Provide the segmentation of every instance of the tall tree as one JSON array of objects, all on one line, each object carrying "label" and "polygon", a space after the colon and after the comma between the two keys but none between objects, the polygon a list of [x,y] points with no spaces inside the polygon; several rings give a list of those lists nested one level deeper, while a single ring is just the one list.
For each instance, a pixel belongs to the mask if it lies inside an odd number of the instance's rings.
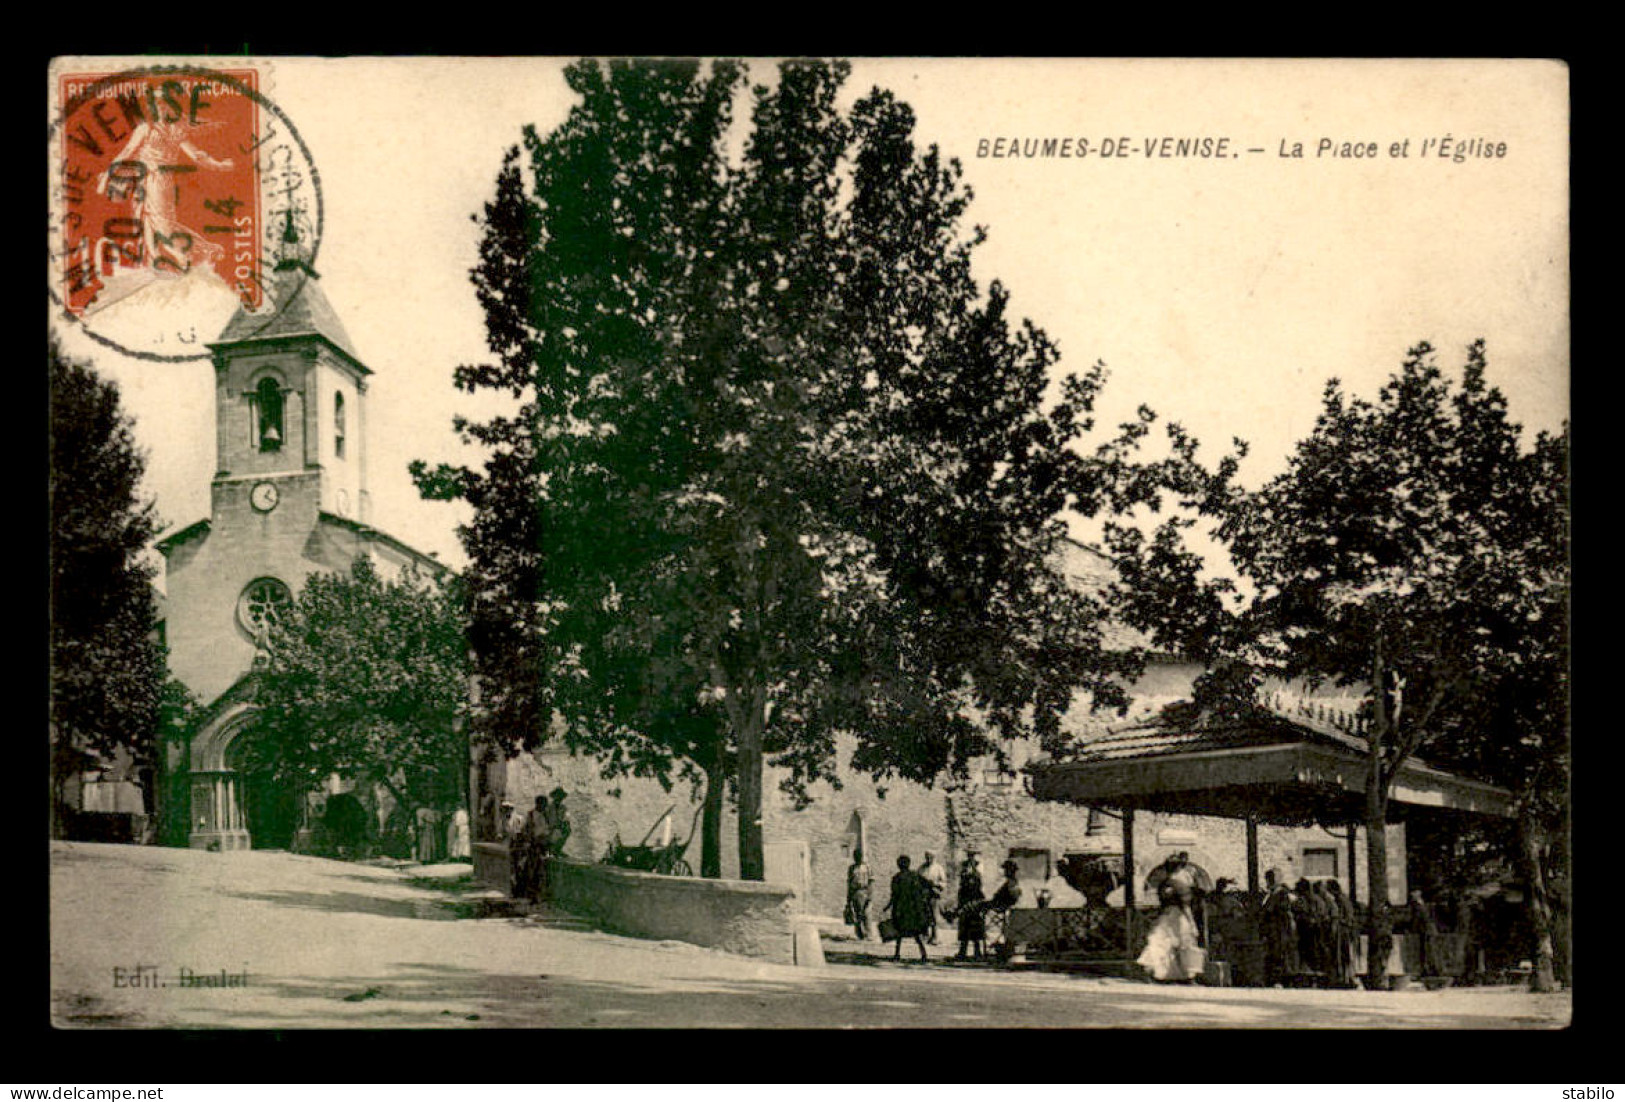
[{"label": "tall tree", "polygon": [[541,659],[500,691],[543,704],[519,739],[537,740],[555,709],[568,746],[599,755],[609,772],[704,775],[707,791],[702,870],[716,874],[723,786],[737,789],[741,875],[762,878],[762,780],[768,759],[787,767],[787,789],[804,801],[813,780],[837,781],[836,735],[857,735],[856,768],[928,781],[998,747],[997,735],[1051,734],[1077,690],[1117,705],[1137,659],[1104,648],[1099,604],[1068,586],[1058,563],[1066,508],[1087,515],[1150,497],[1157,479],[1125,480],[1125,441],[1086,455],[1080,446],[1103,371],[1051,382],[1057,351],[1034,325],[1010,320],[1005,289],[977,287],[969,263],[983,232],[961,224],[970,198],[958,164],[914,145],[912,111],[880,89],[843,114],[844,63],[784,63],[775,85],[752,87],[742,152],[731,158],[732,108],[746,77],[737,64],[580,62],[567,77],[582,101],[554,134],[526,134],[534,189],[525,200],[514,157],[499,178],[476,285],[489,312],[496,365],[459,369],[459,386],[509,391],[518,411],[459,428],[494,451],[484,470],[416,468],[425,493],[472,501],[477,519],[463,534],[479,580]]},{"label": "tall tree", "polygon": [[1516,794],[1517,824],[1511,858],[1526,884],[1534,942],[1529,951],[1535,968],[1530,982],[1536,990],[1555,990],[1560,972],[1566,981],[1570,813],[1569,675],[1570,665],[1570,519],[1568,495],[1569,441],[1566,427],[1556,434],[1541,433],[1524,462],[1520,481],[1507,491],[1523,495],[1527,522],[1519,531],[1532,572],[1526,578],[1526,618],[1519,646],[1500,651],[1480,690],[1445,717],[1438,741],[1440,759],[1507,786]]},{"label": "tall tree", "polygon": [[[98,377],[90,367],[66,358],[53,340],[47,348],[50,396],[51,716],[53,833],[61,836],[63,786],[73,774],[108,763],[122,751],[132,759],[138,775],[150,780],[164,671],[163,651],[156,637],[151,583],[155,567],[142,556],[157,527],[153,506],[140,492],[145,460],[135,445],[131,420],[121,409],[117,386]],[[148,786],[148,807],[155,796]]]},{"label": "tall tree", "polygon": [[[1204,579],[1181,537],[1190,517],[1170,519],[1151,539],[1125,527],[1110,536],[1127,584],[1118,593],[1130,620],[1214,664],[1218,674],[1204,684],[1209,706],[1243,707],[1263,674],[1366,687],[1368,899],[1387,898],[1386,821],[1394,783],[1404,765],[1423,750],[1446,761],[1464,754],[1463,720],[1527,668],[1561,681],[1563,658],[1548,656],[1554,623],[1567,599],[1565,471],[1546,437],[1527,453],[1501,393],[1488,385],[1483,341],[1470,347],[1459,386],[1446,379],[1426,342],[1415,347],[1374,401],[1346,394],[1337,380],[1329,382],[1313,433],[1296,447],[1286,471],[1254,494],[1235,488],[1233,459],[1185,503],[1222,518],[1216,532],[1254,595],[1234,614],[1235,587],[1227,580]],[[1370,907],[1373,980],[1380,983],[1392,932],[1384,906]],[[1479,758],[1509,751],[1522,734],[1474,727]],[[1555,688],[1541,697],[1540,708],[1562,710],[1563,692]],[[1557,731],[1554,715],[1545,717],[1544,731]]]},{"label": "tall tree", "polygon": [[254,721],[241,738],[245,771],[272,779],[294,792],[312,792],[334,774],[365,786],[381,786],[402,806],[448,809],[462,802],[467,763],[465,718],[469,670],[460,596],[447,584],[430,582],[409,574],[394,582],[381,577],[369,559],[356,560],[349,573],[311,576],[287,612],[273,623],[264,644],[268,659],[261,669]]}]

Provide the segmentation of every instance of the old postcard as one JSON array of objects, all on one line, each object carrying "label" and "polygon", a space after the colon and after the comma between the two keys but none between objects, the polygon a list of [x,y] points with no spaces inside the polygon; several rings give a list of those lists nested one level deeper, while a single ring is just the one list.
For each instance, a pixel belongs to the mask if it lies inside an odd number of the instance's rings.
[{"label": "old postcard", "polygon": [[896,1027],[1559,1028],[1569,1023],[1568,752],[1569,70],[1547,60],[233,58],[63,57],[50,64],[47,150],[52,499],[51,1022],[62,1028]]}]

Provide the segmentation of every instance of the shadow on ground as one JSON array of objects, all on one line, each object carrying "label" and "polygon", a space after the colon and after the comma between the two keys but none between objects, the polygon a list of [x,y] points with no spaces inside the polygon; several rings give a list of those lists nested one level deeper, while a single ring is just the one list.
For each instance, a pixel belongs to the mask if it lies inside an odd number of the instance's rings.
[{"label": "shadow on ground", "polygon": [[[790,1007],[807,989],[792,982],[704,977],[673,984],[656,977],[609,980],[536,974],[502,973],[440,964],[406,963],[392,967],[384,976],[256,976],[256,1005],[223,1011],[223,1025],[253,1028],[367,1028],[601,1026],[762,1026],[765,1007]],[[266,994],[285,1003],[284,1007],[266,1005]]]},{"label": "shadow on ground", "polygon": [[236,892],[228,893],[235,898],[334,913],[368,914],[377,916],[449,921],[478,916],[476,903],[432,899],[390,898],[343,891],[321,892],[277,889],[257,892]]}]

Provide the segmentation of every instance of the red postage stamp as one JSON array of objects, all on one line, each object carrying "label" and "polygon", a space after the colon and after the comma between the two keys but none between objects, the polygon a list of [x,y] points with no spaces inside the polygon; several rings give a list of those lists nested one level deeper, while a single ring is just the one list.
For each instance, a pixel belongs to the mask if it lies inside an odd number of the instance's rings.
[{"label": "red postage stamp", "polygon": [[270,266],[293,257],[312,265],[322,236],[319,178],[302,139],[287,116],[263,94],[264,70],[242,66],[99,67],[65,60],[54,66],[48,284],[62,318],[78,325],[93,339],[139,358],[174,362],[208,357],[205,342],[238,311],[274,315],[282,305],[266,292]]},{"label": "red postage stamp", "polygon": [[173,72],[75,73],[60,76],[63,123],[61,131],[61,301],[69,314],[79,317],[108,306],[154,282],[201,271],[229,286],[246,307],[258,306],[261,292],[261,200],[255,153],[259,132],[256,71],[230,68],[213,74]]}]

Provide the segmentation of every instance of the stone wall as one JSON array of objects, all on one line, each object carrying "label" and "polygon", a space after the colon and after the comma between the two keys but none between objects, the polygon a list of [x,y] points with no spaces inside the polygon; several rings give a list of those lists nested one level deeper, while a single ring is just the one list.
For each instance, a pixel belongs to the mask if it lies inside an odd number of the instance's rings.
[{"label": "stone wall", "polygon": [[484,887],[500,891],[506,896],[511,886],[511,870],[509,850],[506,844],[490,842],[474,842],[472,846],[473,878],[476,883]]},{"label": "stone wall", "polygon": [[[976,772],[969,783],[949,790],[899,780],[884,785],[846,770],[842,787],[813,785],[811,806],[798,810],[789,796],[778,789],[779,771],[766,771],[763,811],[769,881],[795,887],[799,912],[838,917],[844,910],[846,868],[861,837],[876,885],[877,908],[885,902],[898,855],[908,854],[917,866],[927,850],[948,868],[951,893],[966,849],[979,849],[988,892],[998,885],[999,865],[1012,848],[1048,851],[1050,868],[1067,853],[1122,853],[1121,820],[1098,814],[1091,834],[1088,808],[1035,800],[1024,791],[1019,778],[1000,778],[989,769]],[[651,779],[602,780],[594,763],[551,750],[536,758],[522,756],[507,765],[507,791],[518,807],[528,809],[536,795],[564,786],[572,825],[566,856],[585,863],[600,861],[615,836],[633,845],[674,804],[672,837],[679,842],[687,838],[699,798],[684,781],[668,792]],[[1246,883],[1245,826],[1240,820],[1140,813],[1136,818],[1135,853],[1140,882],[1172,852],[1186,851],[1213,876]],[[1305,848],[1335,849],[1337,878],[1346,890],[1350,887],[1347,840],[1317,828],[1259,828],[1259,871],[1276,868],[1289,883],[1304,875]],[[1389,824],[1390,902],[1401,903],[1406,898],[1404,825]],[[738,877],[736,808],[729,805],[723,819],[722,874]],[[1043,884],[1024,876],[1029,891],[1048,890],[1056,907],[1081,905],[1082,899],[1056,874]],[[1354,891],[1357,898],[1366,899],[1364,831],[1359,832]],[[686,857],[697,875],[700,865],[700,839],[693,838]],[[848,761],[852,748],[844,739],[837,749],[841,761]]]},{"label": "stone wall", "polygon": [[637,937],[675,940],[783,963],[794,963],[793,891],[777,885],[740,881],[663,876],[565,860],[555,866],[551,880],[554,900],[560,907],[590,918],[608,930]]}]

